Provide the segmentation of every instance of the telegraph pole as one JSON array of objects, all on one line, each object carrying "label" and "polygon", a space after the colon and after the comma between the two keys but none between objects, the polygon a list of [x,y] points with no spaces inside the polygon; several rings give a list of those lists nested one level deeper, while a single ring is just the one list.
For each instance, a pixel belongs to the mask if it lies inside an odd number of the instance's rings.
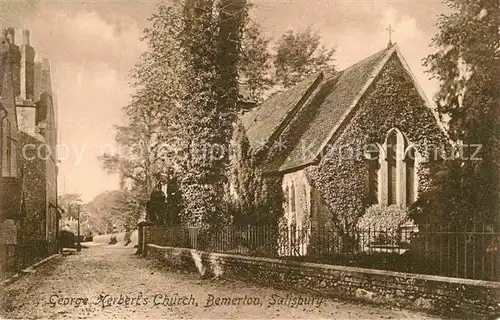
[{"label": "telegraph pole", "polygon": [[77,229],[78,227],[77,234],[77,244],[76,248],[77,252],[79,252],[81,251],[80,234],[80,204],[77,204],[77,215],[78,213],[77,220]]}]

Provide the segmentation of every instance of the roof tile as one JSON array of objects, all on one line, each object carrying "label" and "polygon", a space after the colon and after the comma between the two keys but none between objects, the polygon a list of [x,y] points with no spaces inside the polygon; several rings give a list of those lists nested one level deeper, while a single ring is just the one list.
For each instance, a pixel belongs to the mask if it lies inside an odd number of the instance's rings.
[{"label": "roof tile", "polygon": [[[321,104],[317,106],[316,115],[309,123],[302,123],[306,128],[298,141],[290,142],[294,147],[288,154],[285,160],[279,167],[279,171],[286,170],[312,162],[320,151],[321,146],[329,139],[333,129],[337,127],[342,122],[344,114],[349,111],[349,109],[361,92],[366,83],[374,76],[374,72],[385,56],[388,51],[383,50],[359,62],[343,71],[328,95],[323,100]],[[316,152],[310,152],[304,153],[304,150],[313,150]]]},{"label": "roof tile", "polygon": [[322,80],[323,75],[321,71],[313,76],[309,77],[298,84],[294,87],[275,95],[263,103],[258,107],[246,113],[242,117],[242,121],[249,139],[251,148],[257,151],[261,149],[265,144],[269,143],[271,138],[282,125],[287,122],[304,100],[312,91],[317,83]]},{"label": "roof tile", "polygon": [[[321,72],[303,81],[294,87],[272,97],[258,107],[242,115],[242,121],[249,139],[251,148],[258,152],[264,145],[277,147],[280,143],[276,141],[283,132],[287,132],[286,145],[266,161],[266,171],[271,172],[289,170],[312,163],[320,152],[323,145],[330,139],[334,131],[342,122],[344,118],[369,81],[374,77],[382,62],[392,54],[395,50],[385,49],[335,74]],[[304,154],[304,149],[311,151]]]}]

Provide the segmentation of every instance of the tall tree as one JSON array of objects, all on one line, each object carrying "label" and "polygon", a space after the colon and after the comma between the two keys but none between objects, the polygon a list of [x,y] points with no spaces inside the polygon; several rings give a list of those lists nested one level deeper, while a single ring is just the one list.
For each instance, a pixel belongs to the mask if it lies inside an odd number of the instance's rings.
[{"label": "tall tree", "polygon": [[321,36],[310,28],[297,32],[290,30],[283,35],[278,41],[275,46],[276,54],[274,58],[275,74],[276,81],[286,88],[293,86],[305,78],[321,70],[326,69],[334,70],[334,61],[333,56],[336,49],[328,49],[321,44]]},{"label": "tall tree", "polygon": [[225,221],[224,192],[227,179],[225,172],[228,165],[228,151],[238,104],[239,92],[237,67],[240,59],[241,37],[246,18],[246,1],[220,0],[215,7],[214,1],[198,0],[188,0],[184,8],[184,30],[183,53],[186,66],[183,76],[185,92],[180,108],[182,119],[183,136],[189,149],[185,165],[185,170],[181,183],[182,193],[184,197],[184,211],[186,220],[204,230],[209,231],[222,225]]},{"label": "tall tree", "polygon": [[[425,59],[425,64],[442,85],[435,99],[441,116],[449,119],[449,134],[455,145],[463,151],[460,157],[445,162],[438,170],[439,174],[429,192],[423,194],[417,205],[428,214],[423,215],[427,220],[465,225],[475,222],[492,224],[498,222],[499,202],[499,185],[500,91],[500,13],[499,2],[494,0],[455,0],[446,2],[451,10],[450,14],[440,16],[438,21],[439,33],[433,40],[433,45],[439,50]],[[481,152],[475,154],[476,149]]]},{"label": "tall tree", "polygon": [[58,204],[65,210],[64,215],[65,216],[63,217],[76,219],[77,218],[75,210],[71,210],[69,206],[74,206],[78,203],[82,203],[81,196],[82,195],[75,193],[70,193],[68,194],[63,194],[58,196]]},{"label": "tall tree", "polygon": [[[119,230],[124,230],[125,226],[134,226],[137,222],[137,216],[134,220],[134,215],[128,210],[132,209],[128,207],[127,194],[121,191],[115,190],[113,191],[106,191],[99,194],[91,201],[87,204],[88,218],[88,222],[94,232],[103,233],[110,233],[114,224]],[[82,225],[84,224],[82,220]]]},{"label": "tall tree", "polygon": [[274,80],[271,72],[272,64],[272,55],[269,50],[269,44],[271,39],[265,36],[260,25],[255,22],[251,21],[246,25],[243,33],[241,57],[239,62],[240,78],[241,87],[244,95],[244,99],[256,102],[261,102],[265,97],[266,91],[270,89],[274,83]]},{"label": "tall tree", "polygon": [[138,212],[144,207],[147,200],[155,185],[158,181],[164,168],[164,156],[162,148],[161,131],[162,126],[158,124],[158,117],[155,116],[155,112],[149,108],[142,107],[136,109],[142,111],[143,116],[133,116],[128,113],[130,124],[123,126],[117,126],[116,142],[120,147],[119,152],[112,154],[105,154],[100,157],[101,163],[104,169],[110,173],[118,173],[120,178],[120,189],[128,194],[127,201],[129,201],[129,206],[137,208]]},{"label": "tall tree", "polygon": [[[226,170],[228,164],[227,149],[232,132],[241,91],[246,91],[245,99],[260,102],[275,82],[271,64],[272,56],[268,49],[270,39],[263,35],[261,28],[255,23],[248,23],[247,12],[248,7],[244,1],[214,1],[186,0],[167,5],[162,2],[149,20],[152,26],[145,29],[143,39],[147,44],[148,48],[132,71],[132,86],[135,90],[130,103],[123,109],[128,123],[117,127],[116,142],[119,148],[119,153],[103,155],[100,159],[103,166],[109,173],[118,173],[122,181],[122,190],[128,194],[129,207],[136,208],[138,214],[143,211],[148,197],[158,182],[164,182],[171,167],[180,181],[181,193],[186,192],[184,218],[192,222],[219,212],[224,212],[221,188],[227,183]],[[318,36],[308,30],[309,38],[303,40],[300,36],[298,43],[313,52],[298,69],[306,71],[294,79],[299,81],[320,67],[331,63],[331,54],[320,47]],[[280,64],[285,66],[295,59],[288,53]],[[293,46],[291,42],[284,41],[282,48]],[[207,203],[210,209],[204,209]]]},{"label": "tall tree", "polygon": [[165,178],[170,168],[175,168],[178,163],[174,163],[177,143],[175,139],[178,133],[176,107],[180,100],[182,90],[178,75],[182,67],[179,36],[182,27],[181,12],[178,6],[171,6],[161,3],[154,14],[149,19],[152,26],[145,29],[142,40],[148,44],[148,50],[143,53],[139,62],[131,72],[131,85],[135,90],[130,103],[123,108],[127,121],[126,125],[116,127],[116,144],[119,148],[118,152],[111,154],[105,154],[100,157],[102,165],[109,173],[116,173],[120,175],[122,191],[127,192],[126,202],[125,206],[130,209],[133,218],[143,214],[146,203],[154,187]]}]

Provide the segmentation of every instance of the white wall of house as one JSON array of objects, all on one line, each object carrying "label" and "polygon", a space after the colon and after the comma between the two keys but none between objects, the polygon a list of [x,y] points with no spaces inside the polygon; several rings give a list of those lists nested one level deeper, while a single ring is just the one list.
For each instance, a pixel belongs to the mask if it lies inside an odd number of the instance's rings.
[{"label": "white wall of house", "polygon": [[282,222],[282,226],[286,226],[288,230],[288,235],[283,234],[287,231],[283,230],[281,236],[287,240],[282,242],[282,250],[280,250],[280,255],[305,255],[307,252],[307,246],[309,242],[310,232],[311,196],[311,186],[303,170],[284,174],[282,185],[285,198],[284,207],[284,217]]}]

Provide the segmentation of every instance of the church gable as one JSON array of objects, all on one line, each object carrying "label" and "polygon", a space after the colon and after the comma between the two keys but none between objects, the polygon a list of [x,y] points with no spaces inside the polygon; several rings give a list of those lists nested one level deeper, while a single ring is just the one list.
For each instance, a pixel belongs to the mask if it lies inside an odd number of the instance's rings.
[{"label": "church gable", "polygon": [[[316,164],[305,169],[308,179],[321,195],[331,213],[339,223],[351,228],[359,216],[363,214],[366,208],[372,204],[391,205],[389,204],[408,205],[416,199],[417,192],[429,184],[430,174],[424,162],[418,167],[403,158],[409,153],[425,155],[428,147],[443,146],[446,140],[424,96],[422,96],[412,77],[396,52],[388,60],[352,112],[344,128],[333,135],[323,156]],[[377,153],[376,161],[370,163],[368,153]],[[397,152],[398,159],[393,162],[393,152]],[[417,157],[421,163],[425,160]],[[397,150],[392,145],[398,145]]]},{"label": "church gable", "polygon": [[357,63],[346,69],[326,78],[321,84],[315,94],[302,109],[295,119],[288,127],[280,138],[280,144],[276,146],[279,151],[267,162],[267,172],[273,172],[277,171],[283,172],[296,170],[315,162],[326,142],[330,140],[333,132],[340,128],[346,117],[362,95],[367,86],[393,51],[385,49]]},{"label": "church gable", "polygon": [[[424,113],[432,116],[426,126],[437,127],[437,122],[430,109],[429,104],[409,70],[396,45],[375,54],[342,71],[324,78],[301,106],[297,107],[292,119],[286,123],[278,122],[284,129],[270,142],[274,143],[265,164],[266,172],[291,172],[318,163],[327,150],[352,119],[354,115],[380,78],[382,73],[387,71],[388,65],[398,64],[397,76],[389,80],[390,85],[404,79],[425,108]],[[267,101],[256,113],[266,110],[272,114],[273,101]],[[253,130],[257,128],[256,124],[263,118],[258,116],[254,118]],[[301,87],[292,89],[299,92]],[[407,94],[402,91],[396,94]],[[256,132],[250,132],[251,137]],[[274,121],[269,117],[267,121]]]},{"label": "church gable", "polygon": [[382,144],[387,139],[387,135],[391,129],[396,128],[401,131],[408,143],[414,144],[423,151],[424,144],[436,146],[442,144],[445,139],[444,133],[441,129],[425,97],[421,93],[419,88],[401,60],[400,55],[395,52],[386,62],[384,66],[366,91],[363,97],[351,111],[347,119],[345,126],[332,135],[326,149],[322,155],[326,155],[330,148],[333,150],[340,145],[373,142]]},{"label": "church gable", "polygon": [[[287,223],[301,225],[307,215],[314,216],[312,223],[321,216],[324,221],[329,219],[340,229],[352,229],[358,219],[371,204],[408,205],[415,200],[419,191],[429,184],[430,173],[421,157],[413,162],[406,159],[407,154],[413,158],[426,155],[426,146],[444,146],[446,139],[428,103],[395,44],[340,72],[304,82],[300,85],[268,101],[246,116],[246,134],[251,139],[259,136],[268,137],[266,141],[271,147],[263,160],[264,169],[269,174],[277,174],[284,179],[283,191],[294,206],[284,207]],[[302,187],[306,192],[305,204],[295,195]],[[399,144],[397,151],[398,160],[386,156],[392,154],[394,144]],[[367,161],[366,155],[371,152],[377,154],[377,162]],[[366,151],[367,146],[373,146],[375,150]],[[289,98],[292,104],[282,104]],[[279,112],[275,113],[273,107],[278,106]],[[293,208],[302,208],[304,204],[306,209],[302,211]]]}]

